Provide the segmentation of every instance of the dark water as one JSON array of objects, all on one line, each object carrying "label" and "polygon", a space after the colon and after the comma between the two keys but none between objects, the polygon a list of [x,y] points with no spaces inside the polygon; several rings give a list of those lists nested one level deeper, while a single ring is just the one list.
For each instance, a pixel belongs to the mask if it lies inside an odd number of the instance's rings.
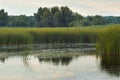
[{"label": "dark water", "polygon": [[117,55],[110,54],[112,55],[104,54],[98,55],[93,51],[84,51],[79,48],[72,48],[68,47],[70,48],[50,49],[45,48],[47,49],[24,51],[5,51],[0,52],[0,80],[120,80],[120,55],[116,54]]}]

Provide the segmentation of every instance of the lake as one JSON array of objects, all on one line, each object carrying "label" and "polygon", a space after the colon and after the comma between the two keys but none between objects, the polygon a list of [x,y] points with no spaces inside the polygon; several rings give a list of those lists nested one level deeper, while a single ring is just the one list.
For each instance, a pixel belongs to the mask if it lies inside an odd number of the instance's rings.
[{"label": "lake", "polygon": [[82,47],[80,47],[78,46],[82,44],[74,44],[76,45],[70,44],[63,44],[55,45],[54,43],[54,48],[52,44],[47,45],[43,44],[38,47],[38,46],[30,50],[6,50],[2,50],[0,53],[0,80],[120,80],[120,55],[116,54],[116,55],[111,54],[111,55],[100,54],[96,54],[96,52],[93,47],[93,45],[86,45],[88,46],[82,45]]}]

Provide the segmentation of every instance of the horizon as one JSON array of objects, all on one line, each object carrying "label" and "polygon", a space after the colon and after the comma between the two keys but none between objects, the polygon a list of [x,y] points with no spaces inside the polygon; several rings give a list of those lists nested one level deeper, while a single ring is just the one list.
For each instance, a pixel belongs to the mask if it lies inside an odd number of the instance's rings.
[{"label": "horizon", "polygon": [[71,0],[72,1],[68,0],[64,1],[65,0],[51,0],[53,1],[49,0],[23,0],[19,1],[13,0],[6,1],[8,0],[2,0],[1,2],[0,0],[1,6],[0,4],[0,9],[4,9],[6,13],[7,11],[8,13],[8,15],[20,15],[33,16],[34,14],[35,13],[36,13],[39,7],[48,7],[50,8],[56,6],[60,7],[63,6],[68,6],[70,9],[71,10],[74,12],[76,12],[82,15],[83,16],[92,16],[96,15],[109,16],[120,16],[120,5],[119,7],[120,3],[120,0],[96,0],[98,1],[94,0],[73,0],[75,1]]}]

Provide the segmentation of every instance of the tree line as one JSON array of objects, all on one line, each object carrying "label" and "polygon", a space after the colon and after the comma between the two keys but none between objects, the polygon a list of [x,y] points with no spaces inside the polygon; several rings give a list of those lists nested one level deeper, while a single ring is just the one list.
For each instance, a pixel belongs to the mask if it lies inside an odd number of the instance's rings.
[{"label": "tree line", "polygon": [[8,13],[3,9],[0,10],[0,26],[5,27],[3,26],[12,27],[66,27],[87,26],[101,25],[114,24],[120,24],[120,17],[108,16],[94,15],[96,16],[89,16],[85,17],[79,14],[74,12],[71,10],[66,6],[58,7],[56,6],[51,8],[43,7],[45,8],[40,7],[36,13],[34,13],[34,16],[18,15],[20,16],[12,16],[8,15]]}]

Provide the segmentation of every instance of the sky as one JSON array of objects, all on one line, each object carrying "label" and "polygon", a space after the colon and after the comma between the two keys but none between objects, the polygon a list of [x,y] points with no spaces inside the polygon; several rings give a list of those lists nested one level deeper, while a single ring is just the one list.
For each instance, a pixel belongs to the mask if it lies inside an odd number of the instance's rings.
[{"label": "sky", "polygon": [[5,9],[6,13],[7,11],[9,15],[26,15],[30,16],[37,12],[37,11],[39,7],[47,7],[60,6],[58,7],[63,6],[68,6],[73,12],[77,12],[82,15],[85,16],[92,15],[96,15],[111,16],[120,16],[120,0],[0,0],[0,9]]}]

